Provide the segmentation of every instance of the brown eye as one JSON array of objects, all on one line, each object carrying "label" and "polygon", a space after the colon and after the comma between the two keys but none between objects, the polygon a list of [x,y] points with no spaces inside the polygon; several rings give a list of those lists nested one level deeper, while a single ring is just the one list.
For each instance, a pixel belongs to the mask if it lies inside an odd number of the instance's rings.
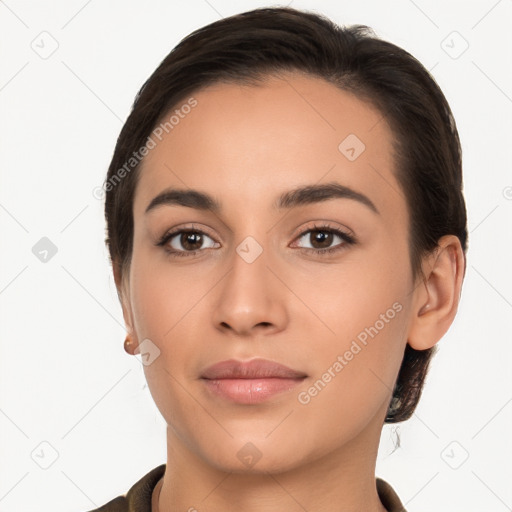
[{"label": "brown eye", "polygon": [[212,238],[205,233],[199,230],[186,229],[181,229],[165,234],[157,244],[159,246],[164,246],[165,249],[170,255],[181,256],[193,255],[198,251],[207,248],[217,247],[218,245]]},{"label": "brown eye", "polygon": [[328,248],[332,244],[334,237],[333,233],[325,231],[316,230],[312,230],[310,233],[310,242],[313,246],[313,248],[319,248],[317,249]]},{"label": "brown eye", "polygon": [[301,246],[307,250],[312,250],[318,253],[330,253],[344,248],[344,247],[355,243],[355,239],[351,236],[339,230],[328,227],[319,227],[317,226],[302,233],[298,239],[300,240],[304,239],[311,246]]},{"label": "brown eye", "polygon": [[189,250],[191,251],[199,249],[203,241],[202,234],[195,232],[182,232],[177,239],[181,245],[185,250]]},{"label": "brown eye", "polygon": [[209,236],[200,231],[184,230],[169,235],[168,239],[171,249],[177,251],[193,251],[205,248],[204,245],[208,240],[211,242],[207,247],[213,247],[215,243]]}]

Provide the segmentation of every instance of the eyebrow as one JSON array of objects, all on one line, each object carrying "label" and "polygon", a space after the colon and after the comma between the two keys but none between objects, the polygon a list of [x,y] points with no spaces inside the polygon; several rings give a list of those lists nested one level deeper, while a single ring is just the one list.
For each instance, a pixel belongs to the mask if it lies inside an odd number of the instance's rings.
[{"label": "eyebrow", "polygon": [[[278,198],[272,205],[274,209],[278,210],[289,209],[305,205],[322,202],[333,199],[350,199],[359,202],[367,207],[376,214],[381,215],[373,202],[367,196],[348,187],[335,182],[318,185],[310,185],[297,188],[283,193]],[[202,210],[209,210],[215,213],[220,213],[222,204],[213,197],[206,193],[191,189],[178,189],[170,187],[152,199],[145,211],[146,213],[160,206],[167,205],[171,206],[176,205]]]}]

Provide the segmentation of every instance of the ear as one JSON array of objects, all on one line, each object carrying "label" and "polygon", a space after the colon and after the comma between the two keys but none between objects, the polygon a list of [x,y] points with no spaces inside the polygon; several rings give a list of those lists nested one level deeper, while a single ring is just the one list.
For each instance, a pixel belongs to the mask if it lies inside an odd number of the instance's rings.
[{"label": "ear", "polygon": [[424,281],[416,288],[413,302],[414,312],[408,336],[408,342],[411,347],[417,350],[426,350],[435,345],[447,331],[454,319],[458,308],[463,280],[465,272],[465,257],[459,239],[454,235],[446,235],[439,240],[437,249],[424,260]]},{"label": "ear", "polygon": [[123,274],[120,266],[116,261],[113,265],[113,274],[118,296],[121,304],[122,310],[127,332],[132,342],[129,349],[131,354],[136,354],[138,349],[139,344],[134,326],[133,318],[133,314],[131,306],[129,291],[129,279],[126,268]]}]

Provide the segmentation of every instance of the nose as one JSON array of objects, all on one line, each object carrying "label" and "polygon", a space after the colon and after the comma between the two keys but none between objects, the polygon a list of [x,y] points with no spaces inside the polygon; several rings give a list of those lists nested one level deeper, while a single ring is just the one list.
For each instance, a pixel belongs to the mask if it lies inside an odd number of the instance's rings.
[{"label": "nose", "polygon": [[282,283],[275,275],[275,270],[271,270],[267,265],[268,258],[264,249],[261,254],[253,261],[245,259],[235,251],[233,255],[231,268],[219,284],[221,291],[215,304],[213,319],[216,328],[224,333],[229,332],[242,336],[261,335],[280,332],[284,329],[288,320],[286,307],[284,301],[286,297],[286,290]]}]

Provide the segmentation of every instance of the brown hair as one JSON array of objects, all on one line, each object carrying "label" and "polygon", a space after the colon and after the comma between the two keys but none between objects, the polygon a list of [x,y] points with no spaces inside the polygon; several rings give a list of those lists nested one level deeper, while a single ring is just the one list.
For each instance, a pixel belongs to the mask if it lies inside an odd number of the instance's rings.
[{"label": "brown hair", "polygon": [[[141,164],[132,155],[145,145],[152,131],[169,111],[192,93],[211,84],[220,82],[256,85],[267,76],[286,71],[303,72],[328,81],[344,91],[349,91],[377,107],[395,135],[396,177],[405,196],[410,220],[409,239],[411,270],[414,280],[421,275],[421,258],[434,250],[442,235],[453,234],[459,238],[465,255],[467,248],[467,219],[462,187],[461,147],[455,122],[447,101],[434,79],[418,60],[401,48],[376,36],[372,29],[364,25],[339,26],[319,13],[284,8],[260,8],[222,19],[199,29],[187,36],[171,51],[141,88],[119,136],[104,184],[107,231],[106,241],[112,264],[119,276],[124,276],[130,264],[133,239],[133,200]],[[418,403],[430,360],[437,346],[419,352],[407,344],[385,423],[392,423],[409,419]]]}]

